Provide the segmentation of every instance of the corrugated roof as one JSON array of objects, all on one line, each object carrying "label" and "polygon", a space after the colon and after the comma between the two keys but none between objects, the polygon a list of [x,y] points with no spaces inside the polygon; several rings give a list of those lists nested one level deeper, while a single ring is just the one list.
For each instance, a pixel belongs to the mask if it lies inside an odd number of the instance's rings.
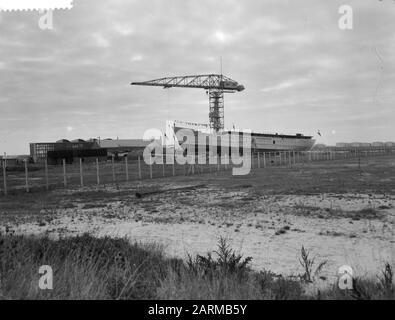
[{"label": "corrugated roof", "polygon": [[109,140],[105,139],[107,140],[101,140],[100,143],[100,147],[103,148],[115,148],[130,147],[128,148],[135,147],[146,147],[149,143],[150,145],[150,141],[145,141],[141,139],[129,139],[113,140]]}]

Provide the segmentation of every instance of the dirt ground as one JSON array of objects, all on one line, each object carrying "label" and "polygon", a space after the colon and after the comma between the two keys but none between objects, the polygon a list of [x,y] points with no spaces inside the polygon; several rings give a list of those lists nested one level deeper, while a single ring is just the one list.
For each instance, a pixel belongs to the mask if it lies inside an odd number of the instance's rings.
[{"label": "dirt ground", "polygon": [[260,270],[264,268],[280,274],[295,275],[303,272],[298,262],[302,245],[316,256],[317,264],[325,260],[329,261],[322,272],[323,281],[329,281],[336,276],[338,268],[343,265],[350,265],[359,276],[379,273],[385,261],[395,264],[395,159],[388,157],[363,159],[360,165],[357,160],[323,162],[286,168],[255,169],[249,176],[233,177],[230,171],[201,175],[144,181],[102,186],[14,195],[0,197],[0,231],[14,232],[18,234],[49,234],[56,237],[73,235],[87,232],[100,236],[128,237],[132,240],[162,243],[167,254],[182,257],[188,254],[205,253],[214,249],[220,236],[227,237],[234,248],[245,256],[251,256],[253,268]]}]

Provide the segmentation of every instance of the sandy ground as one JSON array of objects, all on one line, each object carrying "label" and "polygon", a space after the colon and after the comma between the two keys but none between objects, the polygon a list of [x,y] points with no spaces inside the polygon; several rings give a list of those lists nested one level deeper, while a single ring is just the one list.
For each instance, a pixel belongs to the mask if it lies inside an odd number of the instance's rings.
[{"label": "sandy ground", "polygon": [[211,184],[205,185],[182,182],[154,182],[139,187],[139,190],[166,190],[183,187],[196,187],[184,190],[176,190],[144,196],[139,200],[135,195],[136,189],[119,191],[112,187],[106,187],[105,195],[90,200],[90,195],[96,192],[94,187],[81,190],[69,190],[57,191],[63,197],[56,209],[41,209],[39,217],[32,220],[21,219],[4,222],[1,229],[10,228],[19,234],[49,234],[55,236],[67,236],[88,232],[98,236],[127,237],[133,240],[144,242],[157,242],[164,245],[165,252],[169,255],[185,258],[187,254],[204,253],[214,250],[220,236],[227,237],[234,248],[245,256],[251,256],[253,269],[268,269],[279,274],[296,275],[303,272],[298,262],[302,245],[316,256],[317,263],[327,260],[328,262],[321,274],[329,281],[335,277],[339,267],[343,265],[351,265],[359,276],[378,274],[386,261],[395,263],[395,195],[388,194],[328,193],[312,195],[278,194],[273,195],[263,192],[257,186],[243,185],[231,189]]}]

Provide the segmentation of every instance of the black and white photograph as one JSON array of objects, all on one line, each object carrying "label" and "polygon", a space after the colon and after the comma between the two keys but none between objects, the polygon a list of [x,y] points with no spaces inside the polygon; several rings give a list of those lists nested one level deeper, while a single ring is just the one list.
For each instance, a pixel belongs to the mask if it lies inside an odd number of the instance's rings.
[{"label": "black and white photograph", "polygon": [[245,0],[0,0],[0,300],[128,300],[141,312],[141,319],[177,319],[215,317],[246,319],[252,317],[252,302],[275,300],[395,300],[395,0]]}]

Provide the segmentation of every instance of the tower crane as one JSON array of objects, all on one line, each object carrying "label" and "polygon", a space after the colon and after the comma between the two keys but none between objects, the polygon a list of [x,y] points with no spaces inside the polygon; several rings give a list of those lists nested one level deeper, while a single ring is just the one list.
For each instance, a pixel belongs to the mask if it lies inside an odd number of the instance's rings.
[{"label": "tower crane", "polygon": [[149,86],[157,86],[165,88],[165,89],[178,87],[183,88],[194,88],[205,89],[209,97],[209,120],[210,128],[217,132],[224,129],[224,93],[232,93],[244,91],[245,87],[237,82],[225,76],[216,74],[210,74],[208,75],[180,76],[178,77],[169,77],[143,82],[134,82],[130,85]]}]

